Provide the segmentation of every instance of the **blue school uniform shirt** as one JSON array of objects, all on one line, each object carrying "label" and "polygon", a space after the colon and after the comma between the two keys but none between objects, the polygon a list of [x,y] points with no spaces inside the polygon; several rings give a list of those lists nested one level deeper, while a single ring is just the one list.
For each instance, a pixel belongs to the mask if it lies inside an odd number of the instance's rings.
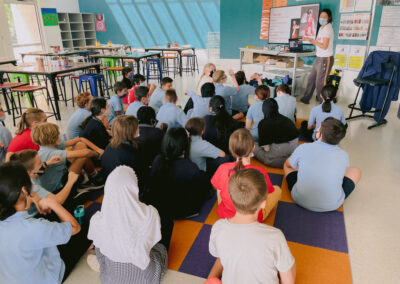
[{"label": "blue school uniform shirt", "polygon": [[4,163],[8,147],[13,137],[12,136],[11,132],[5,127],[1,125],[0,126],[0,142],[4,144],[4,147],[1,147],[0,150],[0,164]]},{"label": "blue school uniform shirt", "polygon": [[248,110],[248,96],[252,94],[255,94],[255,89],[254,87],[247,84],[241,84],[239,90],[235,96],[232,96],[232,110],[238,111],[239,112],[246,113]]},{"label": "blue school uniform shirt", "polygon": [[316,125],[313,136],[315,140],[315,135],[317,131],[321,124],[326,118],[331,117],[335,118],[339,120],[345,125],[346,125],[346,118],[345,120],[343,109],[332,102],[331,103],[331,111],[329,112],[323,112],[322,108],[322,104],[319,105],[313,108],[312,108],[309,119],[308,124],[310,126],[315,124]]},{"label": "blue school uniform shirt", "polygon": [[206,171],[206,159],[208,158],[217,159],[222,151],[207,141],[203,140],[201,136],[191,136],[190,156],[190,160],[193,162],[198,166],[200,170],[205,171]]},{"label": "blue school uniform shirt", "polygon": [[127,115],[132,115],[136,117],[137,117],[137,113],[140,108],[146,105],[144,104],[143,103],[138,101],[134,101],[134,102],[130,104],[126,112]]},{"label": "blue school uniform shirt", "polygon": [[163,104],[164,104],[165,91],[160,87],[159,87],[155,90],[154,90],[153,94],[150,96],[149,105],[151,107],[158,113],[158,112]]},{"label": "blue school uniform shirt", "polygon": [[121,97],[120,97],[116,94],[114,94],[109,101],[110,108],[111,112],[108,118],[108,121],[109,125],[112,125],[112,123],[117,116],[116,112],[118,111],[122,114],[121,115],[125,114],[124,109],[123,103]]},{"label": "blue school uniform shirt", "polygon": [[296,111],[296,98],[288,94],[283,94],[275,98],[276,101],[278,105],[278,109],[279,113],[287,117],[294,123],[295,123],[295,115],[294,115]]},{"label": "blue school uniform shirt", "polygon": [[91,112],[85,108],[79,108],[79,109],[75,111],[73,115],[70,118],[67,125],[67,129],[66,133],[69,140],[79,137],[80,132],[81,130],[80,126],[85,119],[90,116],[91,116]]},{"label": "blue school uniform shirt", "polygon": [[225,105],[226,109],[230,115],[232,113],[231,100],[232,97],[236,95],[237,95],[237,89],[234,87],[225,86],[221,84],[215,84],[215,94],[223,97],[225,101]]},{"label": "blue school uniform shirt", "polygon": [[156,117],[158,121],[157,127],[161,127],[161,123],[166,123],[168,124],[168,128],[177,127],[184,127],[186,123],[187,119],[187,118],[184,112],[174,104],[168,102],[163,105],[158,112]]},{"label": "blue school uniform shirt", "polygon": [[67,163],[67,151],[63,149],[61,142],[58,147],[46,146],[40,146],[38,153],[39,157],[43,162],[47,162],[51,157],[58,155],[62,157],[62,161],[56,164],[48,166],[45,171],[43,175],[39,177],[40,184],[50,192],[53,192],[63,187],[62,177],[68,173]]},{"label": "blue school uniform shirt", "polygon": [[[51,193],[42,187],[39,180],[37,179],[31,179],[31,181],[33,185],[32,190],[42,199],[49,195]],[[38,212],[36,207],[35,204],[32,204],[28,211],[29,215],[33,216],[37,214]]]},{"label": "blue school uniform shirt", "polygon": [[292,168],[298,168],[298,174],[297,181],[291,192],[293,200],[301,206],[312,211],[322,212],[335,210],[341,206],[345,198],[345,196],[342,185],[344,176],[346,171],[349,166],[349,159],[347,153],[336,145],[332,145],[319,141],[314,141],[316,142],[299,145],[288,160]]},{"label": "blue school uniform shirt", "polygon": [[209,105],[211,98],[212,97],[203,98],[188,90],[187,94],[192,98],[193,104],[193,109],[189,110],[187,114],[188,119],[189,118],[194,117],[198,117],[202,118],[206,116],[206,115],[210,115],[212,114],[209,110]]},{"label": "blue school uniform shirt", "polygon": [[0,282],[10,284],[34,283],[47,284],[61,283],[65,270],[65,265],[60,256],[57,246],[67,243],[71,237],[72,227],[70,223],[66,222],[61,223],[57,222],[51,222],[44,219],[38,219],[30,217],[27,211],[20,211],[0,222]]},{"label": "blue school uniform shirt", "polygon": [[256,142],[257,140],[258,142],[258,125],[261,120],[264,119],[264,114],[262,110],[262,106],[264,101],[258,101],[257,103],[250,106],[247,113],[246,118],[247,119],[254,121],[253,127],[250,131]]}]

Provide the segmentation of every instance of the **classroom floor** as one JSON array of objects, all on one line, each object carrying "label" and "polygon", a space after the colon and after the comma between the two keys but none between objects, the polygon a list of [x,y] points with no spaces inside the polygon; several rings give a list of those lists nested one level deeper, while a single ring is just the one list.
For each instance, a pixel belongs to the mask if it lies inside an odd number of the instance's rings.
[{"label": "classroom floor", "polygon": [[[344,217],[352,278],[354,284],[375,283],[400,283],[400,271],[398,267],[400,259],[400,245],[398,238],[400,231],[398,224],[400,213],[398,206],[400,199],[399,187],[400,183],[400,145],[400,125],[396,116],[398,104],[393,105],[387,116],[388,125],[370,130],[366,129],[373,121],[365,119],[351,121],[345,139],[341,142],[340,146],[349,153],[351,166],[359,167],[363,173],[361,181],[352,194],[344,203]],[[65,283],[71,284],[78,283],[100,283],[98,273],[89,269],[84,256]],[[174,85],[179,95],[178,104],[184,105],[186,99],[183,92],[195,89],[198,79],[198,74],[194,76],[175,77]],[[203,283],[205,279],[169,269],[163,281],[164,284]],[[239,70],[239,60],[213,60],[216,64],[218,69],[227,69]],[[68,118],[75,111],[70,105],[66,107],[61,104],[63,121],[57,123],[60,127],[62,132],[65,132]],[[312,107],[317,104],[313,100],[310,105],[298,104],[298,118],[307,118]],[[339,97],[338,103],[345,111],[346,116],[349,112],[346,106],[349,102]],[[207,61],[205,53],[199,52],[199,64],[201,68]],[[245,66],[245,70],[248,76],[251,72],[260,71],[257,67]],[[6,121],[7,126],[12,126],[12,121],[9,116]],[[9,127],[11,131],[15,131],[15,127]],[[53,118],[48,120],[54,122]]]}]

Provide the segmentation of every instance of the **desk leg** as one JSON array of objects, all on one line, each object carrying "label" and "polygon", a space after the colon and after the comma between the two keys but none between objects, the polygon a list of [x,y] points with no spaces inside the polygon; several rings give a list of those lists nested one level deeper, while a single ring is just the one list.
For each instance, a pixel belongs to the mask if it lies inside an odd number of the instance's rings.
[{"label": "desk leg", "polygon": [[296,75],[297,63],[297,53],[294,58],[294,64],[292,78],[292,88],[291,95],[294,96],[295,96],[296,79]]},{"label": "desk leg", "polygon": [[56,75],[52,74],[48,76],[49,81],[50,81],[53,93],[54,101],[56,112],[56,120],[61,120],[61,116],[58,102],[59,98],[59,96],[56,81]]},{"label": "desk leg", "polygon": [[[6,96],[7,89],[3,88],[2,91],[3,96],[7,110],[7,112],[10,116],[11,113],[8,102],[7,95]],[[5,73],[0,73],[0,84],[3,84],[4,82],[3,78],[4,74]]]},{"label": "desk leg", "polygon": [[135,59],[137,67],[137,69],[136,72],[137,70],[136,74],[140,74],[140,59]]},{"label": "desk leg", "polygon": [[178,51],[179,55],[179,72],[181,78],[182,76],[182,55],[181,51]]}]

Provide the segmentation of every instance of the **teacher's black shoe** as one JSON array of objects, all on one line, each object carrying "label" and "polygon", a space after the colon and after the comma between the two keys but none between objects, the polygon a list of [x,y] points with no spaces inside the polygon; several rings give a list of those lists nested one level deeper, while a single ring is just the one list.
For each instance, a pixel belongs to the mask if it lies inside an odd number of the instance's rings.
[{"label": "teacher's black shoe", "polygon": [[308,106],[309,102],[310,101],[307,101],[302,98],[301,100],[300,98],[300,102],[304,103],[302,104],[307,104]]}]

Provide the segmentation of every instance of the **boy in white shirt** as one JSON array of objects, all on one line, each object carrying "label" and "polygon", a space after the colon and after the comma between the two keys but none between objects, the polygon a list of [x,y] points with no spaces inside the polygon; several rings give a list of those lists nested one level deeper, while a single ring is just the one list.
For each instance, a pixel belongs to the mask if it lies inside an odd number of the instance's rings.
[{"label": "boy in white shirt", "polygon": [[283,233],[279,229],[257,222],[258,211],[266,206],[267,186],[264,175],[256,169],[246,169],[237,172],[230,178],[228,186],[230,195],[236,210],[236,215],[229,219],[221,219],[214,224],[211,233],[209,245],[210,254],[217,258],[215,263],[209,274],[209,278],[222,278],[222,283],[250,283],[254,284],[258,283],[291,284],[295,283],[296,268],[295,261],[290,251]]}]

